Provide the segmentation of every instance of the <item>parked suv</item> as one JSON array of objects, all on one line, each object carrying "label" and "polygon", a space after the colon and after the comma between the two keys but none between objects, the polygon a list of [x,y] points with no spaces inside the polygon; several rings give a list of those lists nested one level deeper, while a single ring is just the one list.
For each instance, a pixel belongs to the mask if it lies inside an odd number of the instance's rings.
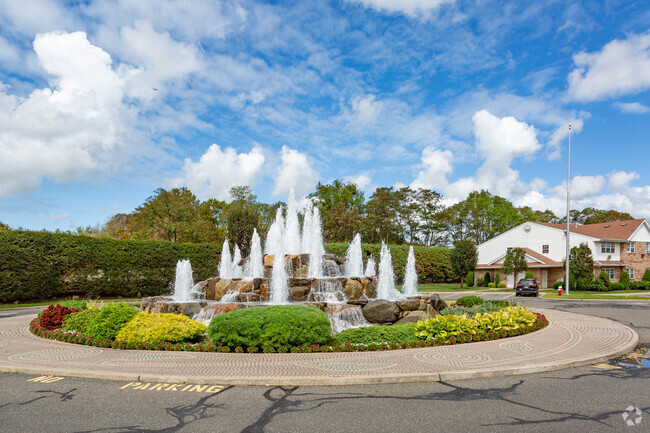
[{"label": "parked suv", "polygon": [[516,296],[524,295],[527,294],[535,296],[539,296],[539,287],[535,279],[522,279],[517,282],[516,287]]}]

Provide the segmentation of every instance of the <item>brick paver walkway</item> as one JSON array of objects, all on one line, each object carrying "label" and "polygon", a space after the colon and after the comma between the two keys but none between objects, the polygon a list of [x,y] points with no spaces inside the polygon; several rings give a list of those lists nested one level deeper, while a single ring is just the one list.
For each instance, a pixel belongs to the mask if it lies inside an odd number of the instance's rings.
[{"label": "brick paver walkway", "polygon": [[475,377],[501,376],[546,371],[599,362],[630,352],[638,343],[638,336],[635,331],[621,324],[605,319],[553,310],[535,309],[546,314],[551,324],[542,330],[522,336],[499,340],[449,346],[373,352],[290,354],[256,354],[132,351],[96,348],[43,339],[32,335],[28,329],[28,323],[35,317],[31,315],[0,319],[0,372],[11,372],[148,382],[265,385],[326,385],[439,381]]}]

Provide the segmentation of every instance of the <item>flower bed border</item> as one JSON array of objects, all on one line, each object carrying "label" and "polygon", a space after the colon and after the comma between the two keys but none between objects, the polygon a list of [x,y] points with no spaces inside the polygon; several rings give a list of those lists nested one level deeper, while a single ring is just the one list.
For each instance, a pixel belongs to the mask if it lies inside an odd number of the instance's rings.
[{"label": "flower bed border", "polygon": [[[345,352],[391,350],[449,345],[494,340],[522,335],[542,329],[550,323],[544,314],[534,313],[537,317],[534,324],[530,326],[523,325],[519,328],[514,330],[488,331],[481,331],[473,335],[466,334],[451,336],[447,338],[440,337],[423,340],[417,342],[353,344],[349,343],[331,346],[327,345],[318,345],[291,347],[283,347],[277,350],[269,348],[245,347],[239,346],[233,349],[234,353],[284,353]],[[226,353],[231,352],[231,348],[227,346],[216,346],[211,344],[197,343],[177,343],[159,342],[151,344],[145,343],[129,343],[107,339],[99,339],[86,336],[81,333],[60,329],[48,330],[39,326],[38,317],[30,322],[30,332],[37,336],[54,340],[97,347],[117,349],[141,350],[178,351],[205,352]]]}]

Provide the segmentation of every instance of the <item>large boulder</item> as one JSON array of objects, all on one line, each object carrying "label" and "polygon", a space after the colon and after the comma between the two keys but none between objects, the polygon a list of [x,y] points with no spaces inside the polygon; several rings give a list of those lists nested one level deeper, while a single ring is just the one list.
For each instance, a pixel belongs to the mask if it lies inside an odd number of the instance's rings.
[{"label": "large boulder", "polygon": [[409,299],[401,301],[398,301],[397,303],[399,307],[402,311],[412,311],[419,310],[420,308],[421,301],[418,297],[414,299]]},{"label": "large boulder", "polygon": [[273,255],[265,255],[264,258],[264,266],[267,267],[272,267],[273,265],[274,260],[275,256]]},{"label": "large boulder", "polygon": [[233,280],[227,287],[227,291],[236,292],[243,292],[241,293],[253,292],[254,288],[254,284],[253,280]]},{"label": "large boulder", "polygon": [[391,301],[380,299],[375,299],[369,301],[362,309],[364,317],[371,323],[380,323],[395,322],[398,318],[400,310],[396,303]]},{"label": "large boulder", "polygon": [[184,302],[177,304],[177,309],[179,313],[184,315],[190,318],[193,318],[203,308],[199,302]]},{"label": "large boulder", "polygon": [[363,279],[368,281],[367,285],[364,286],[363,293],[367,298],[375,298],[376,296],[376,290],[378,282],[377,278],[375,277],[369,277],[371,278]]},{"label": "large boulder", "polygon": [[402,318],[395,322],[395,324],[410,323],[415,323],[421,320],[424,321],[430,318],[430,317],[426,312],[418,310],[413,311],[408,311]]},{"label": "large boulder", "polygon": [[430,303],[435,310],[439,312],[448,307],[447,303],[443,300],[441,299],[439,295],[435,294],[434,294],[430,296]]},{"label": "large boulder", "polygon": [[343,288],[344,293],[347,299],[360,299],[363,295],[363,286],[361,282],[355,279],[347,279]]},{"label": "large boulder", "polygon": [[294,286],[290,288],[291,291],[290,296],[290,300],[294,302],[300,302],[308,300],[308,296],[311,290],[309,286]]},{"label": "large boulder", "polygon": [[214,297],[212,298],[207,298],[207,293],[206,295],[206,299],[219,300],[224,296],[228,289],[228,287],[232,282],[232,280],[228,279],[219,279],[221,280],[217,281],[214,287]]},{"label": "large boulder", "polygon": [[298,278],[304,278],[308,277],[308,268],[306,265],[302,264],[297,264],[293,269],[293,277]]}]

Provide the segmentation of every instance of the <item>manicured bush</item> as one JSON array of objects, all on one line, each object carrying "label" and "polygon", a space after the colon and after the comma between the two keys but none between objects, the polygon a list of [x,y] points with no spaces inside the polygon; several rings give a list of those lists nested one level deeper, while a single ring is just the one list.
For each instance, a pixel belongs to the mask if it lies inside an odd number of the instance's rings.
[{"label": "manicured bush", "polygon": [[631,281],[630,284],[630,289],[633,290],[649,290],[650,288],[650,282],[648,281]]},{"label": "manicured bush", "polygon": [[495,287],[499,287],[498,286],[500,283],[500,274],[497,272],[495,272],[495,276],[494,281]]},{"label": "manicured bush", "polygon": [[627,290],[629,289],[630,282],[630,278],[628,273],[626,272],[622,272],[620,278],[619,282],[623,285],[624,289]]},{"label": "manicured bush", "polygon": [[496,332],[508,332],[517,330],[521,328],[530,328],[537,322],[538,316],[524,307],[519,307],[511,306],[489,313],[478,313],[472,318],[467,317],[467,315],[439,315],[426,321],[417,323],[415,331],[416,335],[421,338],[449,338],[454,336],[469,335],[473,335],[478,333],[491,331]]},{"label": "manicured bush", "polygon": [[585,288],[585,290],[603,292],[607,291],[608,289],[601,278],[597,278],[590,282],[589,282]]},{"label": "manicured bush", "polygon": [[465,282],[468,287],[473,287],[474,285],[474,272],[470,271],[465,277]]},{"label": "manicured bush", "polygon": [[167,294],[174,277],[176,262],[180,259],[190,259],[196,281],[215,276],[222,244],[184,244],[175,242],[119,240],[56,233],[0,230],[0,302],[4,302],[67,297],[72,295],[91,296],[141,296]]},{"label": "manicured bush", "polygon": [[96,309],[87,309],[68,315],[65,319],[65,321],[62,328],[69,331],[73,331],[83,333],[85,334],[88,326],[93,319],[99,314],[100,310]]},{"label": "manicured bush", "polygon": [[525,279],[533,279],[535,278],[533,273],[529,271],[525,273]]},{"label": "manicured bush", "polygon": [[39,325],[43,328],[50,330],[61,328],[67,316],[71,314],[79,311],[79,309],[66,307],[59,304],[54,305],[52,304],[47,307],[42,313],[39,320]]},{"label": "manicured bush", "polygon": [[553,284],[553,288],[556,290],[558,290],[560,286],[564,287],[563,282],[564,281],[555,281]]},{"label": "manicured bush", "polygon": [[499,283],[498,286],[498,288],[506,288],[506,284],[504,283]]},{"label": "manicured bush", "polygon": [[484,276],[483,279],[485,285],[486,285],[491,282],[490,273],[487,271],[486,271]]},{"label": "manicured bush", "polygon": [[478,329],[478,322],[469,318],[465,315],[438,315],[431,319],[425,321],[421,321],[416,324],[415,333],[420,339],[429,338],[435,338],[439,337],[446,338],[453,335],[467,334],[471,335],[477,333]]},{"label": "manicured bush", "polygon": [[473,307],[471,306],[482,304],[484,301],[481,297],[477,296],[469,295],[471,296],[464,296],[458,299],[456,303],[456,305],[467,307]]},{"label": "manicured bush", "polygon": [[[439,313],[442,315],[461,315],[465,314],[470,318],[476,314],[480,313],[484,313],[496,311],[502,308],[490,302],[483,302],[485,303],[475,305],[471,307],[464,307],[460,306],[445,308]],[[507,306],[510,306],[509,302]]]},{"label": "manicured bush", "polygon": [[614,283],[610,283],[609,288],[608,286],[609,291],[616,291],[623,290],[627,290],[627,288],[622,283],[618,282]]},{"label": "manicured bush", "polygon": [[445,308],[438,313],[441,315],[460,315],[467,314],[468,310],[466,307],[460,306],[456,306],[452,307],[449,307]]},{"label": "manicured bush", "polygon": [[514,305],[510,302],[505,300],[487,300],[486,303],[490,303],[499,308],[503,308],[508,307]]},{"label": "manicured bush", "polygon": [[206,326],[189,318],[186,315],[166,313],[153,314],[142,312],[134,316],[129,322],[124,325],[115,338],[118,341],[122,341],[128,343],[143,343],[152,344],[158,342],[180,343],[181,342],[197,342],[206,330]]},{"label": "manicured bush", "polygon": [[138,312],[136,309],[125,304],[109,305],[101,309],[99,313],[88,325],[85,334],[93,338],[114,339],[124,325],[132,319]]},{"label": "manicured bush", "polygon": [[332,337],[336,344],[361,344],[380,343],[384,342],[389,343],[398,343],[419,341],[419,338],[415,336],[415,323],[405,323],[403,324],[397,324],[389,326],[374,326],[348,329],[336,334]]},{"label": "manicured bush", "polygon": [[297,305],[285,305],[281,306],[265,306],[234,310],[213,318],[208,327],[207,332],[214,344],[219,345],[250,347],[273,347],[277,349],[282,346],[301,346],[326,343],[331,333],[331,327],[330,322],[326,314],[316,307]]},{"label": "manicured bush", "polygon": [[487,284],[488,288],[495,288],[495,283],[490,282],[490,283]]},{"label": "manicured bush", "polygon": [[598,279],[600,279],[603,283],[605,286],[609,286],[610,282],[609,275],[604,271],[600,271],[602,272],[598,275]]},{"label": "manicured bush", "polygon": [[483,279],[478,279],[476,282],[476,286],[479,287],[485,287],[485,283]]},{"label": "manicured bush", "polygon": [[643,276],[642,280],[646,282],[650,282],[650,269],[646,269]]},{"label": "manicured bush", "polygon": [[576,290],[587,290],[593,279],[592,276],[588,276],[590,277],[583,277],[579,278],[576,285],[574,286]]}]

